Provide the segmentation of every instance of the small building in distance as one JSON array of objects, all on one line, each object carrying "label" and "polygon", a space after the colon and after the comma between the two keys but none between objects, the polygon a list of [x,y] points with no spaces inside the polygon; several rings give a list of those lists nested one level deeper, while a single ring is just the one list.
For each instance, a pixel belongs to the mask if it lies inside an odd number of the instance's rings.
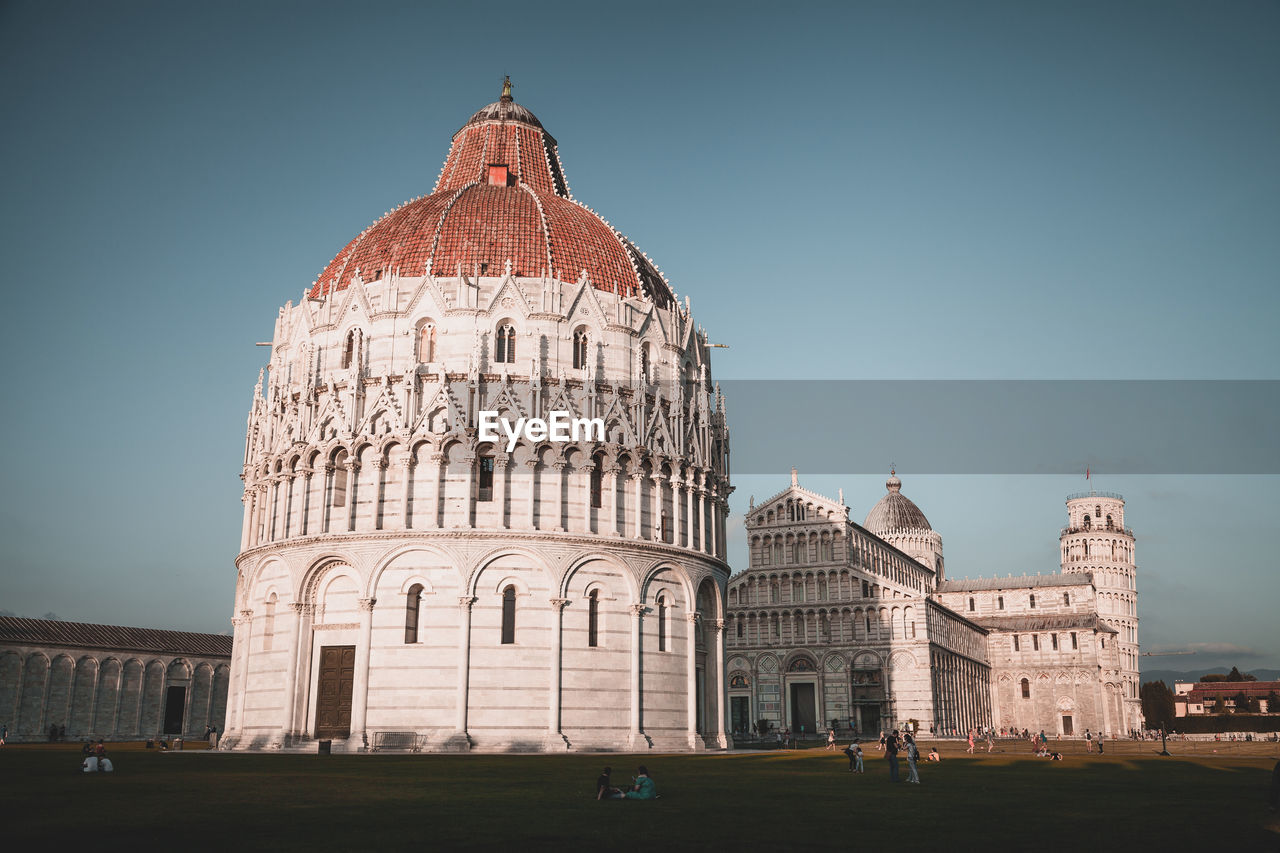
[{"label": "small building in distance", "polygon": [[1175,717],[1181,717],[1233,712],[1242,713],[1246,711],[1237,707],[1239,695],[1258,700],[1258,713],[1280,713],[1280,705],[1274,698],[1280,695],[1280,681],[1215,681],[1211,682],[1176,682],[1174,686]]},{"label": "small building in distance", "polygon": [[200,633],[0,616],[0,724],[7,726],[10,742],[48,740],[51,727],[57,726],[66,739],[138,740],[161,736],[204,737],[207,725],[222,730],[225,715],[232,637]]}]

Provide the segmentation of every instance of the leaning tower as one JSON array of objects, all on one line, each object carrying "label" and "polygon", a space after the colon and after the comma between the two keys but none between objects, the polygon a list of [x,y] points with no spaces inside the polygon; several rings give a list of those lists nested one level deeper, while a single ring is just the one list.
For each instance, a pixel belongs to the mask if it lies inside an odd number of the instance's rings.
[{"label": "leaning tower", "polygon": [[1125,526],[1125,502],[1121,494],[1091,491],[1068,496],[1066,501],[1069,519],[1060,536],[1062,569],[1064,573],[1091,573],[1097,593],[1097,609],[1099,617],[1118,631],[1117,648],[1118,669],[1114,670],[1104,667],[1104,684],[1108,685],[1108,710],[1115,729],[1123,733],[1141,726],[1141,706],[1139,696],[1139,656],[1136,569],[1133,531]]}]

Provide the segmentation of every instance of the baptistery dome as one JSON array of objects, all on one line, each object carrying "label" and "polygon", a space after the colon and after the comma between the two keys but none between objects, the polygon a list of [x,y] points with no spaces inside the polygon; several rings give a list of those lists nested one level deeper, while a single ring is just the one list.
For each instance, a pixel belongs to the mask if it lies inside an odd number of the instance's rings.
[{"label": "baptistery dome", "polygon": [[594,287],[626,297],[639,296],[666,307],[674,296],[657,268],[633,244],[592,211],[572,199],[560,160],[557,143],[531,111],[513,101],[508,84],[500,100],[479,110],[456,134],[433,192],[397,207],[357,235],[325,268],[311,289],[310,297],[347,287],[355,280],[374,281],[385,275],[494,275],[509,268],[514,276],[553,277],[563,281],[577,281],[584,276]]},{"label": "baptistery dome", "polygon": [[[338,750],[389,749],[436,750],[704,749],[727,747],[723,683],[729,437],[723,400],[712,378],[708,337],[643,253],[569,193],[555,141],[505,86],[501,100],[478,111],[456,134],[434,191],[387,214],[352,240],[274,320],[270,359],[253,390],[242,469],[244,517],[235,602],[235,639],[224,748],[314,749],[320,740]],[[558,415],[588,426],[558,437],[546,425]],[[514,436],[485,428],[495,419],[516,427]]]}]

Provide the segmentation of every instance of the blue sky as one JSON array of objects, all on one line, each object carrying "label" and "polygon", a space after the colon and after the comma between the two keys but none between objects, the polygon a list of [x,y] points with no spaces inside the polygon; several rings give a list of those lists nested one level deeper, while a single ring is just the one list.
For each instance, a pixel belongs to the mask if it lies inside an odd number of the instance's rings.
[{"label": "blue sky", "polygon": [[[3,355],[10,368],[3,432],[9,460],[0,510],[0,610],[81,620],[224,631],[228,626],[240,521],[238,471],[246,410],[277,307],[299,294],[346,241],[396,203],[431,190],[452,134],[476,108],[496,98],[503,73],[557,139],[573,191],[653,256],[717,342],[717,376],[742,379],[1276,379],[1280,357],[1280,109],[1280,8],[1272,3],[477,4],[25,3],[0,5],[0,91],[4,281]],[[1099,472],[1098,487],[1125,492],[1138,542],[1143,647],[1201,649],[1194,658],[1152,658],[1158,667],[1189,662],[1280,666],[1274,611],[1280,588],[1270,541],[1280,490],[1275,476],[1119,476]],[[945,475],[911,469],[910,449],[893,448],[905,488],[944,536],[950,572],[960,575],[1054,570],[1063,496],[1084,486],[1082,477]],[[883,474],[829,476],[802,470],[802,482],[845,497],[859,519],[883,491]],[[783,488],[788,472],[738,478],[735,508]],[[1108,437],[1105,411],[1094,435],[1080,435],[1080,458]]]}]

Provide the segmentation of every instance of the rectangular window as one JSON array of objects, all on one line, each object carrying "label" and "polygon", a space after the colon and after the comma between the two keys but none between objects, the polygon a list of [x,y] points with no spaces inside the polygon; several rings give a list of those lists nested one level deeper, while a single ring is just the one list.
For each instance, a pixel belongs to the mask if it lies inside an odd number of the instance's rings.
[{"label": "rectangular window", "polygon": [[1078,640],[1076,632],[1071,632],[1071,641],[1073,650],[1078,650]]},{"label": "rectangular window", "polygon": [[1004,603],[1003,596],[998,596],[997,603],[998,609],[1003,610],[1004,608]]},{"label": "rectangular window", "polygon": [[1051,634],[1051,640],[1052,650],[1057,651],[1059,647],[1058,638],[1058,634]]},{"label": "rectangular window", "polygon": [[1012,639],[1013,641],[1013,651],[1020,651],[1020,644],[1018,635],[1013,635]]},{"label": "rectangular window", "polygon": [[1033,651],[1039,651],[1039,642],[1038,635],[1032,635]]},{"label": "rectangular window", "polygon": [[1029,605],[1032,610],[1036,607],[1035,596],[1034,594],[1031,594],[1029,598]]},{"label": "rectangular window", "polygon": [[481,456],[478,460],[478,489],[477,500],[481,502],[493,501],[494,459],[490,456]]}]

